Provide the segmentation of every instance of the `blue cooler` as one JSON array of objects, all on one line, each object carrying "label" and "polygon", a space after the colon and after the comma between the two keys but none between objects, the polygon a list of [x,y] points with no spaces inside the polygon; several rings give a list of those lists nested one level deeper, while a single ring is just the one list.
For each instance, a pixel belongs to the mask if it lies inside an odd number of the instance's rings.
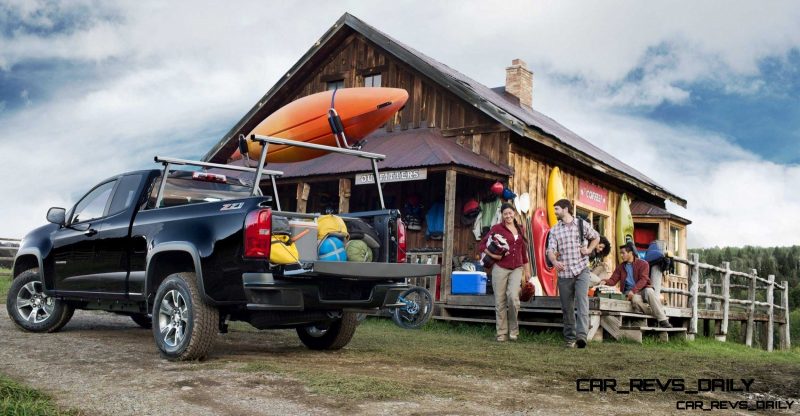
[{"label": "blue cooler", "polygon": [[485,272],[471,271],[453,271],[451,281],[451,294],[456,295],[485,295],[486,293],[487,276]]}]

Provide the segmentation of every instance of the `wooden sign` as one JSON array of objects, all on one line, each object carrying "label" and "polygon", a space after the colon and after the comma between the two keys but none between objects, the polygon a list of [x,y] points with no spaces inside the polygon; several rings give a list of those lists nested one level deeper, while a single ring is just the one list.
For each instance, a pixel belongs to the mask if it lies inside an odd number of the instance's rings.
[{"label": "wooden sign", "polygon": [[[410,169],[394,171],[379,172],[381,183],[413,181],[418,180],[423,180],[427,179],[427,169]],[[355,176],[355,185],[375,184],[374,175],[371,173],[360,173]]]},{"label": "wooden sign", "polygon": [[578,201],[590,207],[594,207],[603,211],[608,211],[608,190],[592,184],[583,180],[579,180],[579,196]]}]

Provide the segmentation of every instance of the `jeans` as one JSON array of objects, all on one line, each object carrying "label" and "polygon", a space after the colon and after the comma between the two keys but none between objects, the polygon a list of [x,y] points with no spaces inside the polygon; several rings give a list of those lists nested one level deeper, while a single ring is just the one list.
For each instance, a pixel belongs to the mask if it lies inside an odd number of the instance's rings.
[{"label": "jeans", "polygon": [[652,288],[645,288],[633,297],[631,301],[634,310],[642,314],[654,316],[659,321],[667,320],[667,317],[664,312],[659,299],[655,292]]},{"label": "jeans", "polygon": [[504,269],[495,264],[492,269],[492,286],[495,299],[496,321],[496,332],[498,337],[507,337],[505,336],[517,337],[519,333],[518,316],[520,305],[519,295],[523,271],[521,267],[513,270]]},{"label": "jeans", "polygon": [[[589,327],[589,304],[588,293],[590,278],[590,273],[587,267],[579,275],[573,278],[558,278],[558,287],[562,310],[563,331],[564,337],[567,342],[573,342],[577,339],[586,341]],[[576,314],[577,316],[577,328],[576,325]]]}]

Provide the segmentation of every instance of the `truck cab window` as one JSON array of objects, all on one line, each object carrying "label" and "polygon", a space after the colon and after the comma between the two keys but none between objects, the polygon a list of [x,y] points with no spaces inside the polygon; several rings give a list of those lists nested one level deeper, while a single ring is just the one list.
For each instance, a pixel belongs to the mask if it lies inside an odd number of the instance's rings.
[{"label": "truck cab window", "polygon": [[115,180],[99,185],[91,191],[76,205],[71,223],[76,223],[88,221],[103,217],[112,191],[117,181]]}]

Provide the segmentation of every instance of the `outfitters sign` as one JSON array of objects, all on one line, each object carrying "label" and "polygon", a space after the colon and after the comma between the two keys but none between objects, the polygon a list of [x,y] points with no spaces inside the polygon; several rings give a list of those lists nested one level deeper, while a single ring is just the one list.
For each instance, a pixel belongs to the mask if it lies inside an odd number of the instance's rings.
[{"label": "outfitters sign", "polygon": [[[380,183],[397,182],[401,182],[427,179],[427,169],[409,169],[405,170],[380,172]],[[355,176],[355,184],[357,185],[374,184],[374,175],[371,173],[360,173]]]},{"label": "outfitters sign", "polygon": [[594,208],[604,211],[608,211],[608,192],[607,190],[583,180],[579,180],[579,202]]}]

